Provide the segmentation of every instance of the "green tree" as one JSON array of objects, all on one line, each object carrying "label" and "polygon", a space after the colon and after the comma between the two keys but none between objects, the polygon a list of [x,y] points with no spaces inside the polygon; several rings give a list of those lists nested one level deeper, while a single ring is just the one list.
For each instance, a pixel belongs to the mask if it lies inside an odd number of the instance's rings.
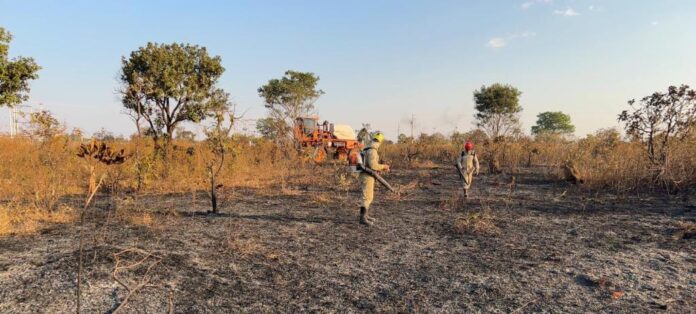
[{"label": "green tree", "polygon": [[361,128],[356,136],[356,139],[365,146],[367,147],[372,140],[371,138],[371,134],[370,129],[371,131],[371,125],[368,123],[362,123],[362,128]]},{"label": "green tree", "polygon": [[398,135],[397,139],[397,143],[399,144],[403,144],[412,143],[414,139],[402,133]]},{"label": "green tree", "polygon": [[114,141],[116,138],[113,133],[109,131],[104,128],[101,128],[101,129],[93,134],[92,138],[100,141],[107,142]]},{"label": "green tree", "polygon": [[631,111],[625,110],[619,115],[618,120],[624,123],[627,135],[639,140],[645,145],[649,160],[656,165],[663,166],[668,162],[670,144],[675,140],[686,140],[696,128],[696,90],[692,89],[687,85],[681,85],[680,87],[670,86],[666,92],[656,92],[649,96],[644,97],[637,102],[634,98],[627,103],[631,106]]},{"label": "green tree", "polygon": [[292,128],[297,118],[308,115],[314,108],[314,104],[319,97],[325,93],[316,87],[320,77],[310,72],[300,72],[288,70],[282,78],[269,80],[267,84],[262,86],[258,90],[259,96],[263,98],[265,102],[265,107],[269,110],[268,114],[268,118],[272,119],[273,123],[264,123],[268,127],[277,128],[272,133],[278,136],[276,140],[287,140],[292,139]]},{"label": "green tree", "polygon": [[205,47],[187,44],[166,44],[148,43],[146,46],[132,52],[128,58],[122,57],[122,71],[120,79],[122,83],[122,103],[138,123],[140,116],[148,125],[147,134],[153,137],[157,148],[161,149],[160,140],[164,140],[164,149],[168,146],[176,128],[181,122],[188,121],[197,123],[209,117],[214,117],[216,112],[229,106],[229,95],[215,85],[224,71],[219,56],[210,57]]},{"label": "green tree", "polygon": [[65,131],[65,127],[54,117],[50,111],[44,110],[34,112],[29,115],[29,121],[28,128],[24,131],[30,138],[45,141],[49,140],[61,134]]},{"label": "green tree", "polygon": [[618,130],[611,128],[597,130],[594,134],[589,134],[583,139],[579,140],[579,146],[583,148],[584,150],[592,152],[593,157],[600,157],[609,156],[621,142],[621,135]]},{"label": "green tree", "polygon": [[28,99],[28,93],[30,90],[29,81],[39,78],[37,72],[41,69],[32,58],[20,57],[9,59],[8,55],[9,49],[9,44],[13,38],[11,34],[0,26],[0,107],[5,106],[11,107],[19,104]]},{"label": "green tree", "polygon": [[176,129],[175,136],[177,139],[186,140],[184,141],[194,142],[195,140],[196,135],[193,131],[187,130],[181,127],[180,127]]},{"label": "green tree", "polygon": [[418,141],[423,144],[434,145],[442,145],[447,143],[447,138],[441,133],[437,132],[432,134],[421,133],[418,138]]},{"label": "green tree", "polygon": [[484,130],[478,129],[474,129],[467,132],[463,133],[455,131],[450,136],[450,141],[461,149],[466,141],[470,141],[476,145],[482,145],[488,140],[488,136]]},{"label": "green tree", "polygon": [[256,129],[261,135],[261,136],[274,141],[283,136],[291,130],[284,120],[276,120],[270,117],[257,120],[256,125]]},{"label": "green tree", "polygon": [[565,135],[572,134],[575,130],[575,126],[571,122],[571,117],[559,111],[557,112],[543,112],[537,115],[537,120],[536,125],[531,127],[532,134],[536,135],[545,134]]},{"label": "green tree", "polygon": [[523,110],[519,103],[519,97],[521,93],[518,89],[512,86],[496,83],[489,86],[483,86],[473,93],[475,103],[477,126],[483,128],[489,135],[493,139],[503,136],[511,135],[519,130],[519,113]]}]

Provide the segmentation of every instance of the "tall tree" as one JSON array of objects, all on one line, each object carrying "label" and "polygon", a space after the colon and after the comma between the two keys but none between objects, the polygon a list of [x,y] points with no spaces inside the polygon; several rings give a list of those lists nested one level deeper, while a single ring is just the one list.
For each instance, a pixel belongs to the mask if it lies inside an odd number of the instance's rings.
[{"label": "tall tree", "polygon": [[168,145],[177,126],[183,121],[198,122],[229,106],[229,95],[215,85],[224,71],[219,56],[209,57],[206,48],[195,45],[174,43],[166,44],[148,43],[146,46],[132,52],[128,58],[122,57],[122,71],[120,79],[123,85],[121,92],[123,105],[130,113],[136,123],[142,118],[149,126],[148,133],[153,137],[158,148],[162,148],[159,141],[164,139],[164,148]]},{"label": "tall tree", "polygon": [[571,118],[569,115],[559,111],[555,112],[550,112],[543,112],[537,115],[537,120],[536,125],[531,127],[532,134],[536,135],[545,134],[565,135],[572,134],[575,130],[575,126],[571,122]]},{"label": "tall tree", "polygon": [[39,78],[37,72],[41,69],[32,58],[22,57],[16,57],[12,59],[8,58],[9,44],[13,38],[11,34],[0,26],[0,107],[5,106],[12,107],[19,104],[28,99],[28,93],[30,90],[29,81]]},{"label": "tall tree", "polygon": [[258,90],[259,96],[263,98],[265,102],[265,107],[269,109],[268,117],[274,122],[266,121],[264,127],[278,128],[273,133],[284,136],[277,138],[280,140],[285,140],[292,139],[292,128],[297,118],[307,115],[314,109],[314,104],[319,97],[325,93],[316,87],[320,77],[310,72],[300,72],[288,70],[282,78],[269,80],[267,84],[262,86]]},{"label": "tall tree", "polygon": [[475,104],[477,125],[485,130],[492,139],[512,134],[519,129],[519,113],[523,110],[519,103],[519,97],[521,93],[518,89],[512,86],[496,83],[489,86],[483,86],[473,93]]},{"label": "tall tree", "polygon": [[270,117],[260,119],[256,121],[256,129],[261,135],[261,136],[270,140],[275,141],[279,138],[285,136],[290,129],[284,120],[276,120]]},{"label": "tall tree", "polygon": [[656,165],[664,166],[668,159],[669,147],[675,138],[687,140],[689,135],[696,129],[696,90],[692,89],[687,85],[681,85],[680,87],[670,86],[666,92],[656,92],[637,101],[633,99],[628,102],[632,109],[623,111],[618,118],[619,122],[624,122],[627,134],[639,140],[645,144],[649,160]]}]

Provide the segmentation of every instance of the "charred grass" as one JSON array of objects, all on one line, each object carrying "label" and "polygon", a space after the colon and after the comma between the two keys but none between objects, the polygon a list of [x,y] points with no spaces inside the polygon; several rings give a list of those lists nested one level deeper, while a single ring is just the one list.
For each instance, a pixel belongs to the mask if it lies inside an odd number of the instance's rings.
[{"label": "charred grass", "polygon": [[[457,175],[447,164],[394,171],[386,179],[403,190],[398,197],[379,187],[372,214],[379,220],[372,229],[357,225],[358,186],[355,178],[329,165],[312,169],[312,173],[287,173],[286,182],[226,188],[227,200],[220,215],[208,215],[204,191],[132,196],[102,195],[87,215],[83,299],[85,312],[110,312],[120,307],[127,312],[297,312],[301,311],[452,312],[689,312],[695,307],[693,266],[696,249],[693,240],[694,202],[693,198],[597,195],[563,182],[550,181],[535,171],[521,168],[511,189],[509,175],[483,175],[476,177],[470,199],[462,198]],[[76,225],[68,220],[28,234],[0,237],[0,312],[69,312],[74,310],[75,268],[77,258]]]}]

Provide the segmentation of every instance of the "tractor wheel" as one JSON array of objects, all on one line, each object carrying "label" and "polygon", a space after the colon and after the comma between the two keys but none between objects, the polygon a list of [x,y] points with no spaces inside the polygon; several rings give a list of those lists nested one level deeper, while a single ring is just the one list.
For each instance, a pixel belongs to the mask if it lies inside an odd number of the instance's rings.
[{"label": "tractor wheel", "polygon": [[344,149],[340,150],[337,150],[335,154],[335,158],[340,161],[345,161],[349,158],[348,157],[349,152]]},{"label": "tractor wheel", "polygon": [[327,154],[325,148],[323,147],[316,147],[312,155],[312,159],[317,163],[321,163],[325,161],[326,159]]}]

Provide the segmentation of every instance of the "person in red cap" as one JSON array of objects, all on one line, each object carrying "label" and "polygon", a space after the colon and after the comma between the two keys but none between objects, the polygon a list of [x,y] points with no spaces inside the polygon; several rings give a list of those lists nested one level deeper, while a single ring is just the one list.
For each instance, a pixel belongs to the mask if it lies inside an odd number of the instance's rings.
[{"label": "person in red cap", "polygon": [[464,196],[468,198],[468,191],[472,184],[474,172],[477,176],[479,173],[479,162],[476,154],[474,150],[474,145],[468,140],[464,145],[464,149],[457,160],[457,166],[464,181],[463,190],[464,188]]}]

